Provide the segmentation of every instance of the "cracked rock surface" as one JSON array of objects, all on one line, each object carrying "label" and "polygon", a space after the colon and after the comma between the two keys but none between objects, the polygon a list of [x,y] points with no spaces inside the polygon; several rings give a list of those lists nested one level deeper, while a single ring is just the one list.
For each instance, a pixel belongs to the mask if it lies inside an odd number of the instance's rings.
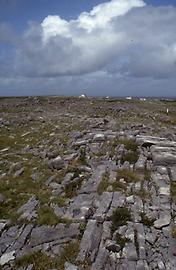
[{"label": "cracked rock surface", "polygon": [[[1,131],[0,144],[0,270],[34,270],[39,269],[80,270],[84,269],[91,270],[176,270],[176,109],[174,101],[156,100],[148,100],[144,101],[136,100],[129,101],[121,99],[86,98],[82,99],[71,97],[27,97],[23,98],[0,98],[0,127]],[[168,107],[170,114],[165,113]]]}]

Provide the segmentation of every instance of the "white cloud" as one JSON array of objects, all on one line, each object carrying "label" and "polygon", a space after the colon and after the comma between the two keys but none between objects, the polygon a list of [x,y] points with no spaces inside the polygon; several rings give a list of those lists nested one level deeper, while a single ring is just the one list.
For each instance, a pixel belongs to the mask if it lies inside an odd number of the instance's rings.
[{"label": "white cloud", "polygon": [[[62,83],[72,76],[75,76],[75,81],[79,86],[77,78],[83,78],[82,82],[89,84],[92,82],[96,87],[96,79],[99,83],[104,82],[104,87],[109,85],[112,89],[114,84],[127,78],[133,79],[137,78],[140,80],[146,79],[157,80],[176,77],[176,40],[175,36],[176,22],[176,7],[169,6],[161,7],[148,6],[141,0],[112,0],[96,6],[89,12],[84,12],[79,15],[77,19],[68,21],[60,18],[59,15],[53,16],[49,15],[40,23],[30,23],[14,50],[15,56],[11,65],[8,61],[8,68],[0,68],[1,75],[8,74],[7,69],[11,67],[10,73],[26,77],[33,77],[35,81],[40,77],[52,78],[57,82],[62,79]],[[156,86],[153,82],[152,87]],[[122,82],[120,87],[124,86]]]},{"label": "white cloud", "polygon": [[146,6],[142,0],[112,0],[109,2],[101,4],[93,8],[90,13],[86,12],[81,13],[76,20],[67,21],[62,19],[58,16],[47,16],[39,26],[31,25],[24,35],[23,44],[18,50],[17,57],[17,69],[20,72],[25,72],[26,76],[55,76],[86,73],[92,72],[100,69],[110,62],[114,57],[118,57],[124,49],[128,47],[130,42],[128,40],[127,33],[124,31],[117,31],[113,23],[113,21],[128,13],[131,9]]}]

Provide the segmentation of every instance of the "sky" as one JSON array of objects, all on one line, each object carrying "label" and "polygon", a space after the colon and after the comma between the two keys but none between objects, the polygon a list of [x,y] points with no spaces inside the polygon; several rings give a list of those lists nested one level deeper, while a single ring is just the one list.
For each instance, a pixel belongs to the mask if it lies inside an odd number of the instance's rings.
[{"label": "sky", "polygon": [[176,97],[176,0],[73,0],[0,0],[0,96],[41,95],[76,95],[85,94],[92,96],[155,96]]}]

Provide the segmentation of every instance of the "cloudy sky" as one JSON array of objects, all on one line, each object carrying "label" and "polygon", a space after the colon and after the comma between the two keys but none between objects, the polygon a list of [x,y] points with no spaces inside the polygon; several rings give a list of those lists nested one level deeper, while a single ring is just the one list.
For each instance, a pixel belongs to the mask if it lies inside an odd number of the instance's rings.
[{"label": "cloudy sky", "polygon": [[169,0],[100,0],[0,0],[0,95],[40,95],[44,94],[65,95],[78,95],[83,93],[95,96],[165,96],[176,97],[176,0]]}]

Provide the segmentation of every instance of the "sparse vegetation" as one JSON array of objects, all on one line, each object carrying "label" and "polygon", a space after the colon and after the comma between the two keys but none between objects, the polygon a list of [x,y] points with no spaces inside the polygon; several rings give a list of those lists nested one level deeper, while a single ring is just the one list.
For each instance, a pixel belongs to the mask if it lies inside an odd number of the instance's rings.
[{"label": "sparse vegetation", "polygon": [[57,217],[53,211],[50,207],[46,205],[47,206],[43,206],[39,208],[37,215],[36,224],[41,225],[55,225],[59,223],[64,223],[64,220],[61,218]]},{"label": "sparse vegetation", "polygon": [[139,157],[139,156],[137,152],[127,151],[129,152],[124,153],[121,158],[122,165],[125,161],[128,161],[130,163],[135,164],[137,161]]},{"label": "sparse vegetation", "polygon": [[172,181],[171,184],[171,193],[172,199],[175,203],[176,201],[176,183]]},{"label": "sparse vegetation", "polygon": [[29,266],[27,265],[33,264],[33,269],[36,270],[44,270],[54,268],[58,268],[59,266],[59,262],[58,260],[47,256],[47,255],[40,251],[32,253],[31,253],[24,256],[16,260],[15,265],[15,269],[22,267]]},{"label": "sparse vegetation", "polygon": [[111,219],[112,223],[111,230],[112,234],[115,230],[117,230],[119,226],[121,226],[126,225],[128,221],[131,221],[131,214],[129,209],[125,207],[118,207],[113,213],[110,219]]},{"label": "sparse vegetation", "polygon": [[102,195],[103,192],[107,191],[107,189],[109,185],[108,178],[109,180],[109,173],[107,172],[105,172],[100,183],[99,184],[97,189],[97,193],[100,195]]},{"label": "sparse vegetation", "polygon": [[121,249],[123,249],[126,243],[127,243],[131,240],[129,238],[123,237],[118,233],[115,234],[116,243],[119,245],[120,245]]},{"label": "sparse vegetation", "polygon": [[77,177],[79,178],[75,178],[65,186],[65,191],[64,189],[66,199],[67,198],[71,198],[75,196],[76,196],[78,190],[80,189],[82,181],[83,181],[83,178],[81,177]]},{"label": "sparse vegetation", "polygon": [[175,224],[172,228],[172,237],[175,238],[176,238],[176,226]]},{"label": "sparse vegetation", "polygon": [[140,215],[141,217],[141,223],[144,223],[142,224],[146,226],[149,227],[153,226],[155,219],[148,218],[146,214],[143,212],[142,211]]},{"label": "sparse vegetation", "polygon": [[141,176],[137,173],[127,169],[120,169],[117,171],[117,175],[116,180],[119,181],[120,179],[124,179],[127,183],[140,181],[141,180]]},{"label": "sparse vegetation", "polygon": [[79,249],[79,242],[77,241],[73,241],[63,246],[63,249],[59,257],[53,258],[50,257],[43,253],[44,252],[39,251],[26,255],[16,260],[15,265],[15,269],[33,264],[33,269],[35,270],[39,270],[54,269],[64,270],[64,265],[66,261],[74,263],[75,260]]}]

